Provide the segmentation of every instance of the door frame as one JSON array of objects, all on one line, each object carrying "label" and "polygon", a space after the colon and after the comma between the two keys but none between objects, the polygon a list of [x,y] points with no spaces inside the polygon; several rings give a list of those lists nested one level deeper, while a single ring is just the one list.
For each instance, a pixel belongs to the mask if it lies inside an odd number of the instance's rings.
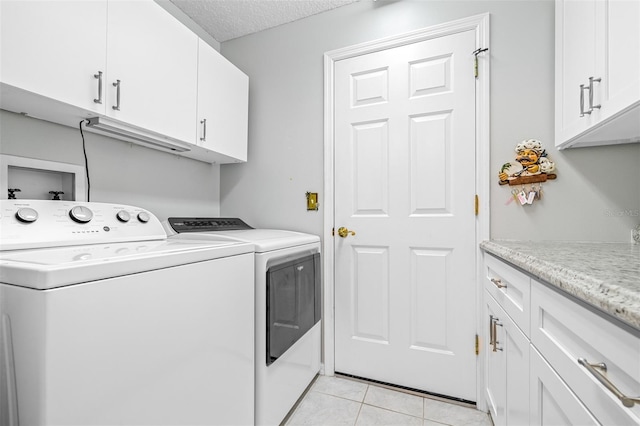
[{"label": "door frame", "polygon": [[[335,373],[335,321],[334,312],[335,281],[334,222],[334,150],[335,137],[334,106],[335,62],[350,58],[471,30],[476,32],[476,49],[489,48],[489,35],[490,13],[485,13],[394,36],[326,52],[324,56],[324,189],[325,197],[323,213],[324,286],[323,301],[323,361],[322,374],[332,377]],[[487,52],[478,56],[478,76],[476,83],[476,192],[479,199],[479,211],[476,217],[476,243],[488,240],[490,235],[490,134],[490,56]],[[480,329],[482,314],[482,287],[480,283],[482,259],[479,245],[476,249],[476,335],[482,336]],[[484,358],[481,350],[476,362],[477,404],[479,409],[486,411],[482,390],[484,386],[483,366]],[[473,208],[473,200],[469,200],[469,208]]]}]

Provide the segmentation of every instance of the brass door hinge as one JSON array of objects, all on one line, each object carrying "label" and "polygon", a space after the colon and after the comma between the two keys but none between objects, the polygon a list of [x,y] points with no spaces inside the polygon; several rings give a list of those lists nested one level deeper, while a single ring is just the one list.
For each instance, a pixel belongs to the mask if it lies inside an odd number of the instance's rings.
[{"label": "brass door hinge", "polygon": [[478,355],[479,355],[479,337],[476,333],[475,338],[475,354]]},{"label": "brass door hinge", "polygon": [[477,216],[479,213],[479,198],[477,194],[475,196],[475,215]]}]

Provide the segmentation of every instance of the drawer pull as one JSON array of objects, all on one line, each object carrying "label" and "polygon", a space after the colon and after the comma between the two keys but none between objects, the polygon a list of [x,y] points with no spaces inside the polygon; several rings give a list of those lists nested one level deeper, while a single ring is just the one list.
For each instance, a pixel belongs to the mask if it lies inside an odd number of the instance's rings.
[{"label": "drawer pull", "polygon": [[490,280],[496,287],[501,288],[506,288],[507,286],[508,285],[502,284],[501,279],[491,278]]},{"label": "drawer pull", "polygon": [[633,407],[636,403],[640,404],[640,398],[636,398],[628,397],[618,390],[616,386],[611,383],[608,378],[601,373],[598,369],[600,369],[606,372],[607,369],[606,364],[602,363],[594,364],[590,364],[585,358],[579,358],[578,363],[583,366],[604,386],[620,400],[624,407]]}]

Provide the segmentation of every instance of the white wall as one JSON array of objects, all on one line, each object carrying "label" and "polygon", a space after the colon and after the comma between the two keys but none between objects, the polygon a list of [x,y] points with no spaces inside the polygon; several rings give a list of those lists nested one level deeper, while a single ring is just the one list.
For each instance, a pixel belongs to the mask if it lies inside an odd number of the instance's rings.
[{"label": "white wall", "polygon": [[[520,1],[451,1],[410,0],[373,2],[365,0],[269,30],[222,43],[222,53],[250,77],[249,162],[241,165],[223,165],[221,169],[221,207],[223,215],[244,217],[253,226],[294,229],[322,235],[322,212],[306,212],[305,207],[305,191],[320,192],[319,201],[323,202],[323,54],[328,51],[486,12],[491,15],[491,167],[495,172],[491,189],[491,236],[500,239],[630,241],[630,227],[640,222],[640,218],[634,215],[640,208],[640,144],[599,148],[583,148],[558,152],[553,148],[554,40],[554,5],[552,0]],[[497,185],[497,172],[503,163],[514,160],[514,147],[519,141],[530,138],[541,139],[558,167],[558,179],[545,185],[544,198],[533,206],[505,205],[510,189]]]},{"label": "white wall", "polygon": [[[181,157],[84,131],[86,143],[91,185],[91,201],[122,203],[142,207],[154,213],[162,220],[169,216],[219,216],[219,166]],[[84,166],[81,135],[78,129],[51,123],[0,110],[0,153],[30,158],[80,165]]]}]

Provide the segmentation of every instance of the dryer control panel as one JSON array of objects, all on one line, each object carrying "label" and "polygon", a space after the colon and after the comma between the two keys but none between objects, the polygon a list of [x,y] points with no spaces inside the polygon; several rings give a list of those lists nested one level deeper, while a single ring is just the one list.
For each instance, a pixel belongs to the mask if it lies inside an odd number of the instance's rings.
[{"label": "dryer control panel", "polygon": [[106,203],[44,200],[0,200],[0,251],[11,250],[76,245],[166,239],[166,234],[160,222],[155,215],[142,208],[127,205]]},{"label": "dryer control panel", "polygon": [[180,218],[170,217],[168,220],[169,225],[176,233],[191,232],[206,232],[225,231],[240,230],[253,229],[253,228],[240,219],[236,218]]}]

